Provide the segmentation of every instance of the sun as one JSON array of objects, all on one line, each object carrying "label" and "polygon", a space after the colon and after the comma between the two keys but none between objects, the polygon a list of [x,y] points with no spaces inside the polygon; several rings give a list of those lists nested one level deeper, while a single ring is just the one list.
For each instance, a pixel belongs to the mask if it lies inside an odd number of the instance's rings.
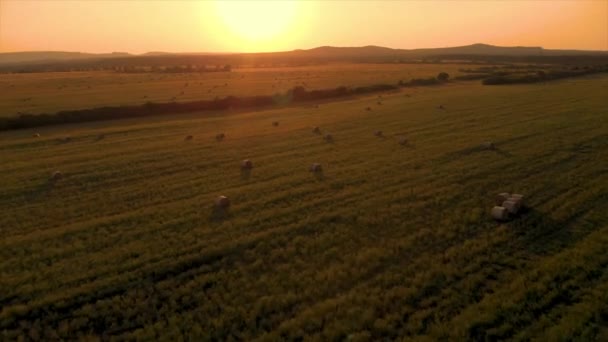
[{"label": "sun", "polygon": [[249,43],[262,43],[285,37],[293,27],[297,11],[298,1],[241,1],[219,0],[215,2],[215,9],[220,20],[233,34]]}]

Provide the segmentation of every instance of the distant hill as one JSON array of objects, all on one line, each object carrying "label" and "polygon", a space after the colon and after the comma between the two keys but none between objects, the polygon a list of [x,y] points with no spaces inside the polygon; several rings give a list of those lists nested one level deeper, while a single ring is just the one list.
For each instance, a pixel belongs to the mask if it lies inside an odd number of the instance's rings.
[{"label": "distant hill", "polygon": [[548,50],[541,47],[504,47],[485,44],[474,44],[465,46],[440,48],[408,49],[394,49],[376,46],[352,47],[338,47],[326,46],[305,50],[293,50],[294,53],[318,55],[349,56],[386,56],[390,55],[406,57],[427,57],[438,56],[461,55],[477,55],[500,56],[539,56],[582,55],[587,55],[604,54],[608,55],[608,51],[563,50]]},{"label": "distant hill", "polygon": [[399,61],[417,61],[426,59],[457,60],[480,60],[532,62],[568,62],[583,59],[604,62],[604,58],[608,56],[608,51],[560,50],[545,49],[541,47],[504,47],[485,44],[474,44],[456,47],[413,49],[394,49],[380,46],[346,47],[323,46],[312,49],[262,53],[217,53],[191,52],[187,53],[149,52],[140,55],[117,52],[108,54],[96,54],[76,52],[62,52],[56,51],[0,53],[0,72],[17,71],[39,72],[44,71],[71,70],[73,67],[86,70],[92,68],[113,68],[127,66],[176,66],[204,64],[209,65],[270,65],[278,63],[297,64],[332,62],[366,62],[381,63]]},{"label": "distant hill", "polygon": [[0,64],[27,63],[61,61],[73,60],[92,59],[111,58],[132,56],[131,54],[122,52],[116,52],[105,54],[97,54],[77,52],[49,51],[34,51],[32,52],[20,52],[0,53]]}]

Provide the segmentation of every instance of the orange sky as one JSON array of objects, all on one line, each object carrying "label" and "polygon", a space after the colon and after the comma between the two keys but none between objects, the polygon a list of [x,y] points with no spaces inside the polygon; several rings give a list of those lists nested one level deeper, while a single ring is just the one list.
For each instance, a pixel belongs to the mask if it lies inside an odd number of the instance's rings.
[{"label": "orange sky", "polygon": [[50,0],[0,0],[0,52],[32,50],[51,50],[97,52],[122,51],[136,53],[152,51],[188,52],[253,51],[277,51],[326,45],[345,46],[377,45],[398,48],[444,47],[481,43],[508,46],[542,46],[546,48],[608,50],[608,0],[548,0],[526,1],[522,0],[434,1],[259,1],[255,2],[223,1],[144,1],[74,0],[70,1]]}]

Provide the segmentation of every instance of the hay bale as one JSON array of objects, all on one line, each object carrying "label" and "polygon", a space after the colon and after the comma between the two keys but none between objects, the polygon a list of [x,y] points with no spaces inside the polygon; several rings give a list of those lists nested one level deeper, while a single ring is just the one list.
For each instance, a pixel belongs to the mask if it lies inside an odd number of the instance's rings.
[{"label": "hay bale", "polygon": [[407,145],[408,144],[408,140],[405,138],[403,137],[399,139],[399,144],[403,146]]},{"label": "hay bale", "polygon": [[58,180],[62,178],[63,178],[63,174],[59,171],[54,171],[51,176],[51,180],[57,181]]},{"label": "hay bale", "polygon": [[216,135],[216,139],[217,141],[221,141],[225,138],[225,134],[224,133],[220,133]]},{"label": "hay bale", "polygon": [[484,149],[493,150],[495,149],[495,144],[493,142],[489,141],[482,143],[482,146]]},{"label": "hay bale", "polygon": [[321,164],[317,163],[314,163],[310,165],[309,170],[310,172],[317,173],[322,171],[322,169]]},{"label": "hay bale", "polygon": [[507,220],[509,216],[508,217],[509,213],[507,209],[501,206],[496,206],[492,208],[491,213],[492,218],[496,220],[503,221]]},{"label": "hay bale", "polygon": [[103,134],[101,134],[97,136],[97,140],[101,140],[105,138],[105,135]]},{"label": "hay bale", "polygon": [[279,126],[279,122],[277,121],[275,121],[271,124],[275,127],[278,127]]},{"label": "hay bale", "polygon": [[366,107],[366,109],[365,107],[366,111],[370,111],[373,109],[370,107]]},{"label": "hay bale", "polygon": [[324,139],[325,141],[329,142],[333,141],[333,136],[330,134],[325,134]]},{"label": "hay bale", "polygon": [[502,207],[506,208],[510,214],[517,215],[520,209],[520,206],[518,201],[506,200],[508,201],[506,201],[502,203]]},{"label": "hay bale", "polygon": [[515,193],[510,195],[511,198],[517,199],[523,202],[524,198],[525,197],[521,194],[517,194]]},{"label": "hay bale", "polygon": [[511,196],[509,193],[504,192],[497,195],[496,194],[495,200],[495,204],[498,206],[502,205],[502,203],[508,200]]},{"label": "hay bale", "polygon": [[184,140],[186,141],[190,141],[193,140],[193,136],[191,135],[187,135],[189,136],[186,136]]},{"label": "hay bale", "polygon": [[241,164],[241,168],[244,170],[249,170],[253,168],[253,163],[248,159],[244,159]]},{"label": "hay bale", "polygon": [[383,132],[379,130],[378,130],[374,132],[374,135],[377,137],[381,137],[383,136]]},{"label": "hay bale", "polygon": [[40,134],[38,133],[34,133],[33,136],[35,138],[39,138],[40,136]]},{"label": "hay bale", "polygon": [[227,197],[222,195],[216,198],[215,203],[216,207],[220,209],[227,209],[230,205],[230,201]]},{"label": "hay bale", "polygon": [[444,107],[443,105],[440,105],[439,104],[438,109],[442,109],[443,111]]},{"label": "hay bale", "polygon": [[322,133],[321,132],[320,128],[317,126],[313,128],[313,133],[318,134]]},{"label": "hay bale", "polygon": [[381,101],[377,101],[377,105],[382,105],[382,102]]},{"label": "hay bale", "polygon": [[523,207],[524,205],[524,196],[520,194],[511,194],[510,198],[508,199],[514,201],[518,203],[520,207]]}]

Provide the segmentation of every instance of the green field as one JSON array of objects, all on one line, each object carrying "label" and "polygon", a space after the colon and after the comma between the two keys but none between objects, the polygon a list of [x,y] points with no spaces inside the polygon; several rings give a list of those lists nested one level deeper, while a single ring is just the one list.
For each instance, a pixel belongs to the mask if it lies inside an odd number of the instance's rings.
[{"label": "green field", "polygon": [[183,74],[147,73],[133,74],[110,72],[71,72],[16,74],[0,74],[0,116],[14,116],[20,113],[38,114],[43,113],[53,113],[61,110],[82,109],[95,107],[142,104],[148,102],[176,102],[213,99],[217,97],[236,96],[269,95],[285,91],[299,85],[304,85],[309,89],[324,89],[342,86],[366,86],[372,84],[396,84],[401,80],[407,81],[413,78],[435,77],[438,73],[444,71],[454,76],[459,74],[458,70],[471,65],[447,64],[329,64],[317,66],[261,68],[246,68],[236,69],[230,72],[189,73]]},{"label": "green field", "polygon": [[[460,83],[383,95],[379,106],[377,96],[308,106],[236,114],[188,115],[47,127],[36,130],[42,136],[33,139],[34,130],[0,132],[0,294],[0,336],[1,340],[73,338],[195,340],[332,340],[369,341],[402,339],[431,340],[608,340],[608,118],[606,114],[608,77],[595,76],[542,84],[493,87]],[[116,77],[133,80],[164,75],[123,75],[97,79],[88,99],[71,92],[78,100],[70,103],[89,106],[95,101],[134,101],[148,93],[151,100],[167,100],[167,89],[174,86],[176,96],[189,75],[123,89],[115,84]],[[496,194],[505,191],[526,194],[529,210],[520,217],[503,225],[488,218]],[[23,84],[40,85],[39,108],[58,109],[67,103],[51,95],[56,81],[29,80],[23,75]],[[239,91],[268,90],[279,71],[271,71],[256,82],[235,84]],[[240,72],[206,75],[197,96],[224,77],[251,76]],[[306,79],[314,88],[344,84],[347,76]],[[228,214],[213,209],[215,197],[224,194],[233,202]],[[239,165],[247,157],[255,166],[250,175],[241,174]],[[312,132],[313,125],[335,136],[332,144]],[[315,177],[307,167],[314,162],[322,163],[324,175]],[[2,90],[3,112],[16,106]],[[403,77],[388,70],[378,83]],[[59,169],[65,177],[53,183],[48,177]],[[486,140],[496,143],[496,151],[479,148]],[[221,143],[213,138],[221,131],[227,136]],[[383,130],[384,138],[374,137],[374,130]],[[408,139],[406,147],[397,143],[402,136]],[[357,74],[347,81],[355,85]]]}]

